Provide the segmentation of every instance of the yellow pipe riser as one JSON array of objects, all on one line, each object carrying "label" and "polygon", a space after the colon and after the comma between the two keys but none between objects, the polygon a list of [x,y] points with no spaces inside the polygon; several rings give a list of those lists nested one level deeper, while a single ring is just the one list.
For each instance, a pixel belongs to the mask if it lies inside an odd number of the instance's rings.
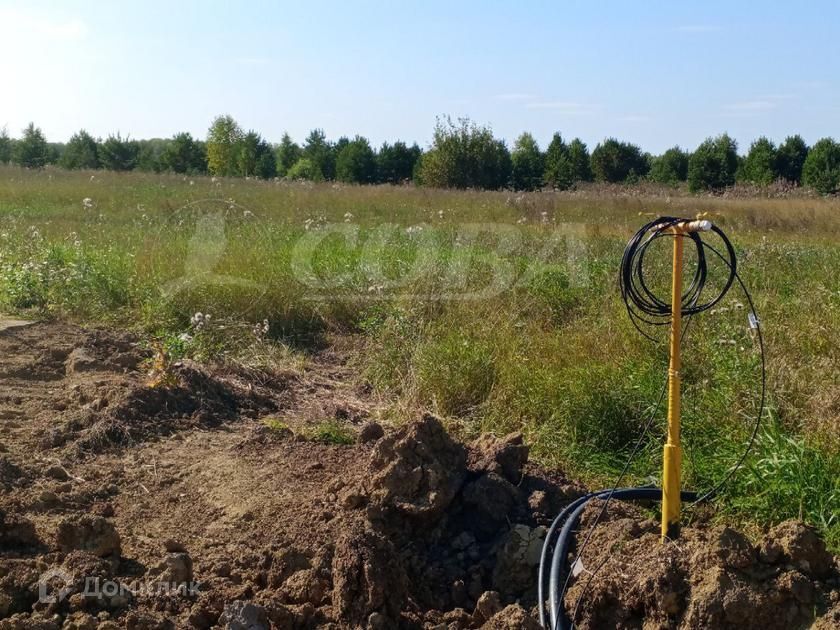
[{"label": "yellow pipe riser", "polygon": [[661,532],[662,541],[676,537],[679,532],[680,510],[680,477],[681,463],[680,440],[680,376],[681,360],[680,353],[683,252],[683,239],[684,229],[674,229],[671,302],[672,310],[670,338],[670,351],[668,397],[668,425],[667,440],[663,454],[663,486]]}]

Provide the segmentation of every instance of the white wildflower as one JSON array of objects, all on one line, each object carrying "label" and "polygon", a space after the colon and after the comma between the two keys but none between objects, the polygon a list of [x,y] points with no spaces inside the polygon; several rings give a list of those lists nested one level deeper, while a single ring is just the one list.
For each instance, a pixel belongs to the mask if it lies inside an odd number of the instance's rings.
[{"label": "white wildflower", "polygon": [[196,312],[190,319],[191,326],[197,330],[199,330],[209,324],[211,317],[210,313],[204,314],[201,312]]},{"label": "white wildflower", "polygon": [[94,204],[93,200],[91,198],[87,197],[82,200],[82,204],[85,209],[89,209],[93,208]]}]

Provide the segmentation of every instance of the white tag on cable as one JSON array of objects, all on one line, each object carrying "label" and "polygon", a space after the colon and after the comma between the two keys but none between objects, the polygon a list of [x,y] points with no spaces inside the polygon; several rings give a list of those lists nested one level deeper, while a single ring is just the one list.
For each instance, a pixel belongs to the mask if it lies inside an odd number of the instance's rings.
[{"label": "white tag on cable", "polygon": [[572,565],[571,570],[572,576],[576,578],[577,576],[585,570],[583,564],[582,559],[578,558],[574,564]]},{"label": "white tag on cable", "polygon": [[748,316],[749,325],[751,329],[757,329],[759,325],[759,320],[755,313],[751,311]]}]

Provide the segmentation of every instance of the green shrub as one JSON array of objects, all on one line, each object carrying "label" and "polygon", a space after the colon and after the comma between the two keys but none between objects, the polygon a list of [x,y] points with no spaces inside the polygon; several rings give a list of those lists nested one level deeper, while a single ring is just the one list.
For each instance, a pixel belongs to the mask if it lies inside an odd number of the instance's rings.
[{"label": "green shrub", "polygon": [[322,176],[320,172],[308,158],[300,158],[287,173],[286,176],[290,179],[297,180],[319,181]]},{"label": "green shrub", "polygon": [[840,189],[840,144],[829,138],[824,138],[816,143],[809,152],[804,164],[802,178],[804,184],[813,188],[818,192],[825,194],[832,193]]},{"label": "green shrub", "polygon": [[658,183],[671,184],[686,181],[688,173],[688,166],[689,158],[688,153],[676,146],[666,151],[663,155],[653,158],[650,172],[648,176],[650,180]]},{"label": "green shrub", "polygon": [[741,166],[740,173],[740,180],[761,185],[768,185],[778,178],[777,165],[778,156],[775,145],[768,139],[762,136],[753,142]]},{"label": "green shrub", "polygon": [[631,180],[635,180],[646,175],[649,169],[648,163],[640,148],[635,145],[610,138],[596,146],[591,157],[592,170],[597,181],[613,183],[619,183]]},{"label": "green shrub", "polygon": [[689,159],[688,176],[689,189],[693,192],[708,190],[720,190],[735,183],[735,174],[738,166],[737,143],[725,133],[715,138],[709,138],[696,149]]},{"label": "green shrub", "polygon": [[423,157],[420,163],[420,179],[424,185],[442,188],[460,188],[499,189],[508,185],[512,168],[511,157],[504,141],[495,139],[489,127],[481,127],[473,123],[468,118],[459,119],[457,125],[447,118],[436,123],[432,147]]}]

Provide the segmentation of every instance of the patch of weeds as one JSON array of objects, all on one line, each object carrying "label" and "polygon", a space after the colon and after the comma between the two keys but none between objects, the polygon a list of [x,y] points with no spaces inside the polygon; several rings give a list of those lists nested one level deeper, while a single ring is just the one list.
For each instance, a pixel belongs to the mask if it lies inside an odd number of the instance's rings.
[{"label": "patch of weeds", "polygon": [[434,401],[444,414],[459,415],[468,414],[486,400],[490,393],[496,379],[496,369],[493,345],[477,336],[467,334],[458,330],[438,330],[438,334],[430,337],[420,348],[416,358],[418,379],[422,396]]},{"label": "patch of weeds", "polygon": [[261,420],[262,424],[264,425],[272,431],[278,433],[283,433],[292,432],[291,428],[284,422],[278,418],[269,416]]},{"label": "patch of weeds", "polygon": [[345,424],[335,419],[327,419],[314,426],[306,431],[306,436],[311,440],[327,444],[342,445],[347,445],[355,443],[355,435]]}]

